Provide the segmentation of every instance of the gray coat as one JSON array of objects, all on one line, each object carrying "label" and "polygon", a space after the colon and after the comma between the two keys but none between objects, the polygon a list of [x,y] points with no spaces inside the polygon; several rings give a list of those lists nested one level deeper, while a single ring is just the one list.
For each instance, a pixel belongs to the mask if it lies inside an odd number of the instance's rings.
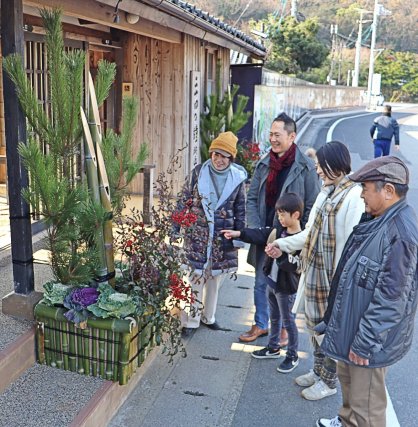
[{"label": "gray coat", "polygon": [[329,305],[330,316],[322,345],[323,351],[330,357],[350,363],[348,357],[350,349],[358,355],[369,360],[369,368],[388,366],[401,359],[409,349],[411,345],[418,298],[417,286],[418,282],[418,232],[417,219],[414,210],[402,199],[386,211],[385,215],[369,220],[362,220],[354,229],[346,244],[334,277],[332,283]]},{"label": "gray coat", "polygon": [[[295,161],[291,167],[284,184],[281,193],[278,197],[285,193],[293,192],[299,195],[304,201],[304,213],[301,221],[304,226],[308,219],[310,211],[320,190],[320,182],[313,161],[303,154],[300,149],[296,147]],[[266,226],[266,182],[269,171],[269,152],[260,159],[256,167],[251,182],[250,188],[247,197],[247,224],[248,228],[258,228]],[[254,266],[260,262],[264,252],[264,246],[251,245],[248,257],[248,262]]]}]

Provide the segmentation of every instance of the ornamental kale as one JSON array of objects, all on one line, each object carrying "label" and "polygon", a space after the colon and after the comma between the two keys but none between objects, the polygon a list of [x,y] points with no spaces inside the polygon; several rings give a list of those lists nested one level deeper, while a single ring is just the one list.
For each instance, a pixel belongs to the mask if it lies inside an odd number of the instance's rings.
[{"label": "ornamental kale", "polygon": [[118,318],[124,318],[134,314],[137,307],[132,297],[126,294],[117,292],[108,284],[101,284],[99,287],[99,296],[96,303],[88,306],[87,309],[96,316],[102,318],[107,318],[111,317]]},{"label": "ornamental kale", "polygon": [[95,303],[99,297],[99,293],[96,288],[88,287],[83,288],[77,288],[68,293],[64,299],[63,306],[69,309],[64,315],[68,320],[78,324],[85,322],[89,316],[89,312],[87,310],[88,306]]},{"label": "ornamental kale", "polygon": [[69,292],[73,289],[73,287],[59,283],[53,282],[48,282],[43,285],[45,290],[42,302],[43,303],[49,306],[59,305],[63,305],[64,299]]}]

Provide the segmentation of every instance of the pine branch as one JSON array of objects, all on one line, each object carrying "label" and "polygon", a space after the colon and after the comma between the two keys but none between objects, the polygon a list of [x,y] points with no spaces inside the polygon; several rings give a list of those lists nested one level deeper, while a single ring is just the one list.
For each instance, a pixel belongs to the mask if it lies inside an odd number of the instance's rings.
[{"label": "pine branch", "polygon": [[103,104],[104,100],[108,97],[110,89],[114,81],[116,74],[116,64],[104,60],[100,60],[98,64],[98,73],[95,85],[96,95],[98,106],[99,107]]}]

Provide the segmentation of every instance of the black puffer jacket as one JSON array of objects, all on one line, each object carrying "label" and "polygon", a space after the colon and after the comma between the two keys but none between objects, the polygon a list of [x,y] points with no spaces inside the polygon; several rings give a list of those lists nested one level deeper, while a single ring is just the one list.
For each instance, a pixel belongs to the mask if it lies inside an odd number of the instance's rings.
[{"label": "black puffer jacket", "polygon": [[[277,280],[274,284],[269,278],[268,284],[277,291],[287,294],[293,294],[297,292],[300,275],[298,272],[299,262],[299,255],[301,251],[297,251],[292,254],[283,253],[279,258],[275,259],[266,256],[264,262],[263,270],[265,275],[269,276],[274,262],[276,262],[278,266],[278,273]],[[280,225],[275,228],[269,227],[264,227],[256,229],[246,228],[242,229],[240,239],[245,242],[260,245],[265,245],[269,241],[275,240],[278,233],[282,233],[283,229]],[[273,231],[275,232],[273,239],[270,236]]]},{"label": "black puffer jacket", "polygon": [[[199,217],[191,235],[186,234],[185,243],[188,247],[187,254],[189,261],[195,270],[202,270],[207,268],[208,258],[208,249],[210,254],[211,272],[227,272],[236,271],[238,267],[238,249],[234,247],[233,241],[227,239],[219,232],[223,229],[242,229],[245,225],[245,207],[246,203],[245,186],[246,172],[241,166],[232,164],[230,174],[239,174],[238,177],[234,182],[241,182],[231,190],[230,194],[220,206],[217,206],[213,213],[213,225],[205,210],[203,204],[202,196],[199,192],[198,185],[199,176],[203,165],[197,165],[192,172],[190,180],[186,184],[183,193],[184,200],[191,200],[193,204],[192,210]],[[213,228],[213,232],[210,237],[210,228]],[[225,186],[229,185],[227,180]]]}]

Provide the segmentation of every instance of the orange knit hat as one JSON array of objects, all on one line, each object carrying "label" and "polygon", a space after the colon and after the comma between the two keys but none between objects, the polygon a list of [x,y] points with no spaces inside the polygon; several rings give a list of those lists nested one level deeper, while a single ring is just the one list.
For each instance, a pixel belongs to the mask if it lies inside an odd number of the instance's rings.
[{"label": "orange knit hat", "polygon": [[237,145],[238,139],[232,131],[226,131],[228,132],[223,132],[218,135],[218,137],[213,140],[209,148],[209,153],[216,152],[220,153],[226,157],[231,157],[235,158],[237,153]]}]

